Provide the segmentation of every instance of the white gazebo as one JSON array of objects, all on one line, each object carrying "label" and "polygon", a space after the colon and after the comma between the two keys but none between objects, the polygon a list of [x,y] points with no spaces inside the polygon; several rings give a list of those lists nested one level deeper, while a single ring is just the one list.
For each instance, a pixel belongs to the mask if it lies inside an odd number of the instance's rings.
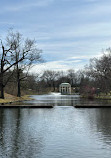
[{"label": "white gazebo", "polygon": [[61,83],[59,87],[59,92],[62,94],[71,94],[71,85],[68,83]]}]

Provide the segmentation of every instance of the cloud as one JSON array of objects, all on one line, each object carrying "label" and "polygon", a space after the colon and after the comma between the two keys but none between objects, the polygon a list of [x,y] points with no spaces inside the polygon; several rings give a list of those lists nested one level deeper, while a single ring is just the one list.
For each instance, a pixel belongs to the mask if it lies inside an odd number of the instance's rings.
[{"label": "cloud", "polygon": [[33,8],[34,7],[45,7],[51,4],[53,4],[51,3],[55,0],[36,0],[26,1],[26,0],[23,2],[16,2],[14,3],[13,1],[13,4],[9,4],[7,5],[6,3],[5,8],[4,6],[0,12],[1,13],[10,12],[14,12],[28,10]]},{"label": "cloud", "polygon": [[[76,69],[80,67],[87,63],[89,59],[95,56],[99,56],[101,49],[109,47],[111,43],[111,24],[110,20],[111,8],[111,4],[110,0],[105,1],[103,0],[30,0],[25,0],[16,2],[12,0],[12,3],[8,2],[4,5],[0,11],[3,15],[1,16],[0,29],[0,38],[1,34],[5,35],[5,32],[9,26],[15,26],[15,29],[19,29],[20,31],[25,37],[34,38],[37,40],[37,46],[43,50],[43,56],[48,62],[44,64],[35,66],[37,68],[44,69],[48,68],[56,70],[60,70],[64,69],[65,70],[73,67]],[[36,70],[34,67],[33,72]]]},{"label": "cloud", "polygon": [[40,73],[46,70],[52,70],[59,71],[64,70],[65,71],[71,67],[69,65],[68,67],[65,63],[64,65],[62,61],[62,63],[59,61],[50,61],[52,62],[48,62],[43,64],[38,64],[33,67],[30,71],[32,73]]},{"label": "cloud", "polygon": [[88,61],[92,58],[97,57],[95,58],[100,58],[103,54],[104,53],[99,53],[96,55],[91,55],[87,56],[85,55],[81,56],[83,55],[74,56],[67,58],[63,60],[59,60],[51,61],[45,63],[39,64],[35,64],[33,68],[30,71],[30,73],[41,73],[46,70],[50,70],[61,71],[66,71],[70,69],[75,69],[73,70],[77,71],[85,68],[83,67],[90,62]]},{"label": "cloud", "polygon": [[29,71],[32,73],[39,73],[46,70],[50,70],[61,71],[66,71],[70,69],[76,69],[74,70],[82,69],[84,67],[84,63],[83,65],[82,60],[85,60],[81,58],[82,59],[75,59],[71,58],[69,59],[54,61],[52,61],[41,64],[34,65],[34,67]]},{"label": "cloud", "polygon": [[99,58],[104,54],[101,52],[97,53],[99,54],[93,55],[95,54],[91,55],[93,54],[87,55],[85,55],[73,56],[67,59],[70,60],[78,60],[76,59],[82,60],[80,59],[84,60],[88,60],[95,57],[95,58]]}]

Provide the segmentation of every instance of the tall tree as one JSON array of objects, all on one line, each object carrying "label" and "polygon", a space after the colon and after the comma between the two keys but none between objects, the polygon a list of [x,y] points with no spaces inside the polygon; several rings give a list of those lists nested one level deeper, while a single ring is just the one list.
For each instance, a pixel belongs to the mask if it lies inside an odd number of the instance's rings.
[{"label": "tall tree", "polygon": [[49,87],[54,89],[52,90],[55,91],[55,81],[57,80],[58,76],[58,72],[57,71],[47,70],[45,71],[44,72],[42,76],[41,75],[41,80],[44,80]]},{"label": "tall tree", "polygon": [[71,85],[71,86],[75,86],[77,83],[77,75],[73,69],[69,69],[71,70],[68,70],[68,78]]},{"label": "tall tree", "polygon": [[[31,67],[34,66],[35,63],[42,61],[41,55],[42,51],[39,49],[37,49],[36,41],[34,40],[28,39],[28,38],[24,40],[23,36],[18,32],[16,32],[10,31],[7,37],[7,45],[9,46],[13,44],[14,42],[15,44],[13,48],[14,53],[12,55],[11,53],[12,60],[16,62],[16,64],[14,68],[16,72],[17,90],[18,88],[17,95],[19,98],[21,95],[21,81],[25,79],[26,78]],[[20,61],[21,57],[23,57],[23,60]],[[26,73],[23,73],[24,72]]]},{"label": "tall tree", "polygon": [[[4,98],[4,89],[10,78],[12,74],[9,73],[9,75],[6,80],[5,77],[5,76],[8,71],[13,68],[16,68],[16,75],[17,73],[16,79],[17,77],[18,92],[17,96],[21,97],[20,88],[20,81],[26,76],[22,76],[21,78],[21,73],[23,70],[27,71],[27,73],[29,69],[33,64],[33,63],[41,60],[41,50],[37,49],[36,43],[35,40],[32,40],[28,39],[24,40],[21,34],[18,32],[9,31],[8,35],[7,36],[5,41],[4,42],[1,38],[0,57],[0,89],[1,95],[0,93],[0,98]],[[27,74],[26,72],[25,75]],[[24,66],[24,69],[23,68]]]},{"label": "tall tree", "polygon": [[107,52],[108,53],[104,53],[100,58],[94,58],[90,60],[90,63],[88,67],[87,65],[86,72],[87,76],[91,77],[89,78],[93,80],[94,80],[98,88],[99,87],[103,92],[107,92],[111,91],[111,49],[106,50]]},{"label": "tall tree", "polygon": [[3,98],[4,100],[4,88],[6,85],[11,75],[6,79],[8,80],[4,82],[4,79],[6,72],[19,62],[23,60],[24,58],[24,56],[20,56],[22,57],[17,61],[13,61],[11,60],[11,56],[12,56],[14,52],[13,53],[13,48],[15,44],[16,43],[11,43],[10,46],[7,46],[7,44],[1,40],[1,44],[0,51],[1,52],[0,55],[0,89],[1,95],[0,93],[0,98]]}]

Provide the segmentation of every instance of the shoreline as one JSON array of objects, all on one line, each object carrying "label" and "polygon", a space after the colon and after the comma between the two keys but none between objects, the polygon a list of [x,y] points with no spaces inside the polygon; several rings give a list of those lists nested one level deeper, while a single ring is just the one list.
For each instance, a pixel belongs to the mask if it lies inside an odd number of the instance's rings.
[{"label": "shoreline", "polygon": [[18,97],[8,94],[5,93],[5,98],[3,99],[0,98],[0,105],[10,104],[18,102],[26,101],[31,100],[32,100],[34,99],[29,96],[31,95],[26,95],[19,97]]},{"label": "shoreline", "polygon": [[94,99],[107,100],[111,100],[111,96],[105,95],[107,96],[103,95],[105,96],[92,96],[91,98],[88,96],[84,96],[80,95],[81,98],[83,98],[91,100],[92,99],[93,100]]}]

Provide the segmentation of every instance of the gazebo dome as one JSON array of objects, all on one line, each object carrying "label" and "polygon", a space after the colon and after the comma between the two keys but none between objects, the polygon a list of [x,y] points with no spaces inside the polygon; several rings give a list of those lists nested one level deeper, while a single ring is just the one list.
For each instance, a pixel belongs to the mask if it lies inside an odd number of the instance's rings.
[{"label": "gazebo dome", "polygon": [[59,85],[71,85],[68,83],[62,83]]}]

